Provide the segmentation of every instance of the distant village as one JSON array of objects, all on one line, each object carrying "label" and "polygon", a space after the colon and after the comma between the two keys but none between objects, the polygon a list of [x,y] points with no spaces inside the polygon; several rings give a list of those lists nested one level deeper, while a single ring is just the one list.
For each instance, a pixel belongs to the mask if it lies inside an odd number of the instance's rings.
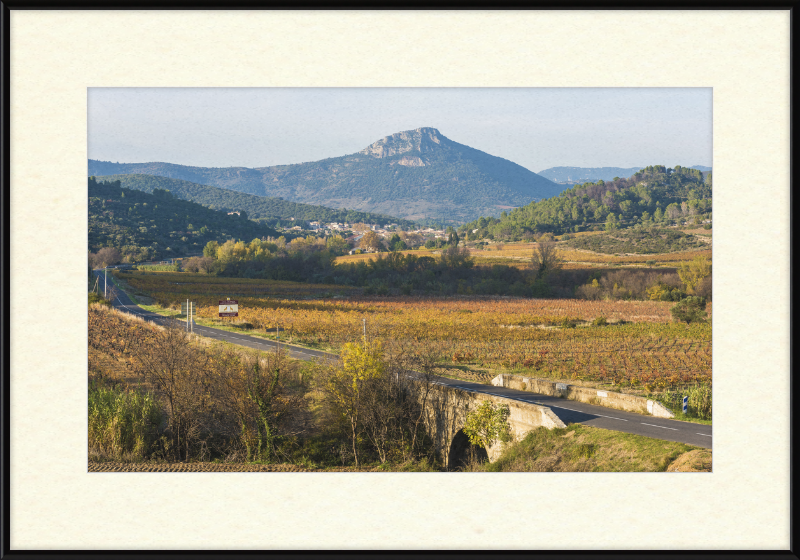
[{"label": "distant village", "polygon": [[305,231],[311,235],[328,237],[334,235],[339,235],[354,248],[348,254],[367,253],[375,252],[374,248],[358,248],[362,238],[367,232],[372,231],[385,243],[394,235],[398,235],[409,248],[422,246],[427,242],[448,237],[445,231],[432,228],[420,228],[415,230],[403,231],[398,230],[396,222],[383,226],[376,224],[337,222],[326,223],[317,221],[310,221],[305,228],[299,225],[287,228],[278,228],[290,233],[299,233]]}]

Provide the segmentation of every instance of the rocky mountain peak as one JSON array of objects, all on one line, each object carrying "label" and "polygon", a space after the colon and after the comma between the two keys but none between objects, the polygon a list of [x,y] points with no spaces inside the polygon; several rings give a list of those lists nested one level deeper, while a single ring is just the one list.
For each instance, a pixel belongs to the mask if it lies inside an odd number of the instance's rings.
[{"label": "rocky mountain peak", "polygon": [[417,151],[423,154],[427,152],[431,152],[441,145],[446,139],[436,128],[426,127],[400,132],[393,134],[375,142],[358,153],[372,156],[378,158],[384,158],[413,151]]}]

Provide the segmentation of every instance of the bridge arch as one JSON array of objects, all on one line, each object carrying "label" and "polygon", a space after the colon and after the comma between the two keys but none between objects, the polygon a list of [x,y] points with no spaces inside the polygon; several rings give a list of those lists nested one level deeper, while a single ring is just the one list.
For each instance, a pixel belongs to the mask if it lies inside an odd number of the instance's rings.
[{"label": "bridge arch", "polygon": [[480,460],[489,460],[489,456],[487,451],[484,447],[470,443],[468,436],[464,433],[463,429],[459,429],[454,435],[450,443],[447,455],[447,471],[459,470],[466,466],[473,455]]},{"label": "bridge arch", "polygon": [[[438,385],[433,388],[429,394],[424,421],[426,430],[433,441],[437,452],[449,470],[454,470],[463,465],[470,451],[470,445],[467,437],[462,430],[469,412],[486,400],[499,404],[508,405],[510,409],[509,421],[513,440],[520,440],[526,433],[539,426],[544,426],[548,428],[566,427],[564,423],[546,406],[509,399],[496,395],[474,392],[458,388]],[[504,446],[501,442],[496,442],[488,449],[481,448],[472,451],[479,453],[485,453],[490,461],[496,460],[500,455]]]}]

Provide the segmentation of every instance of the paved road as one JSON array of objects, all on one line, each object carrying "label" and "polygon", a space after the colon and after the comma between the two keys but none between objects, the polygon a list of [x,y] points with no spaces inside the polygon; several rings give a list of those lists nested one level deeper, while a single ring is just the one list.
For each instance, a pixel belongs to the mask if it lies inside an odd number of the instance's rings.
[{"label": "paved road", "polygon": [[[684,443],[706,448],[712,448],[712,426],[652,417],[530,392],[440,377],[436,377],[434,381],[439,384],[464,390],[488,394],[550,407],[555,414],[565,423],[579,423],[584,425]],[[206,337],[260,350],[274,349],[277,342],[243,334],[235,333],[194,324],[194,333]],[[165,324],[169,319],[140,308],[123,292],[119,290],[114,306],[119,309],[159,324]],[[325,359],[335,359],[336,355],[314,350],[281,344],[281,348],[291,357],[304,360]],[[102,271],[94,271],[99,275],[102,287]]]}]

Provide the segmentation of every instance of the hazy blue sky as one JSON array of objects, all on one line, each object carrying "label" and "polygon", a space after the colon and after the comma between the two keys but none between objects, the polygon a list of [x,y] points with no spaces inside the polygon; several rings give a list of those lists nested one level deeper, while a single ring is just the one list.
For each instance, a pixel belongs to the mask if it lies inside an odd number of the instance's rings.
[{"label": "hazy blue sky", "polygon": [[257,167],[313,161],[353,153],[392,133],[427,126],[436,128],[449,139],[512,161],[536,172],[555,166],[601,167],[605,166],[628,167],[653,165],[712,165],[712,88],[90,88],[88,94],[88,153],[90,159],[130,163],[156,161],[207,167]]}]

